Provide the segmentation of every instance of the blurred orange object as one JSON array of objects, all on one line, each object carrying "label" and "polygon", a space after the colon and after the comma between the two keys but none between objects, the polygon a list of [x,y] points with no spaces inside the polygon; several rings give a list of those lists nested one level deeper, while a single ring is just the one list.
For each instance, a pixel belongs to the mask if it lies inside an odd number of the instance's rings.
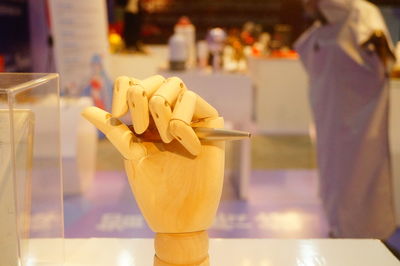
[{"label": "blurred orange object", "polygon": [[400,79],[400,66],[398,65],[394,67],[391,73],[391,77],[396,79]]},{"label": "blurred orange object", "polygon": [[293,50],[274,50],[276,51],[272,51],[269,57],[276,58],[281,58],[298,59],[299,57],[299,56],[297,52]]},{"label": "blurred orange object", "polygon": [[261,54],[261,53],[260,49],[256,48],[258,47],[252,46],[252,54],[256,56],[260,56]]},{"label": "blurred orange object", "polygon": [[5,61],[4,56],[0,55],[0,72],[5,72]]},{"label": "blurred orange object", "polygon": [[109,35],[109,39],[110,49],[111,53],[117,53],[122,51],[124,47],[124,43],[122,38],[115,30],[111,29],[110,30]]}]

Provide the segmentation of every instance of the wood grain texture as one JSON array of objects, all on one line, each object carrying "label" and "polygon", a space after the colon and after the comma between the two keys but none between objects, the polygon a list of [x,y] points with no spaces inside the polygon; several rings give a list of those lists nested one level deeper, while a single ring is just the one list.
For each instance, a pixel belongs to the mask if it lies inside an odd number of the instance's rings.
[{"label": "wood grain texture", "polygon": [[[225,141],[202,141],[201,150],[198,156],[193,156],[175,139],[170,144],[163,143],[145,142],[141,143],[145,148],[147,155],[138,160],[125,160],[125,166],[131,188],[137,202],[150,228],[157,233],[155,239],[155,247],[156,255],[154,261],[154,266],[170,265],[209,266],[208,251],[208,236],[206,231],[212,223],[219,204],[222,191],[224,170]],[[196,124],[200,126],[223,127],[223,118]]]},{"label": "wood grain texture", "polygon": [[155,261],[155,265],[209,265],[208,260],[209,262],[208,250],[209,244],[208,235],[206,231],[200,231],[200,232],[172,234],[167,234],[157,233],[155,239],[155,248],[156,254]]},{"label": "wood grain texture", "polygon": [[214,142],[202,145],[200,153],[196,158],[188,152],[175,140],[169,144],[157,143],[143,143],[146,147],[149,155],[138,161],[125,161],[125,167],[131,187],[137,202],[148,224],[153,231],[163,233],[172,233],[193,232],[207,229],[211,224],[217,209],[222,191],[224,164],[224,142]]}]

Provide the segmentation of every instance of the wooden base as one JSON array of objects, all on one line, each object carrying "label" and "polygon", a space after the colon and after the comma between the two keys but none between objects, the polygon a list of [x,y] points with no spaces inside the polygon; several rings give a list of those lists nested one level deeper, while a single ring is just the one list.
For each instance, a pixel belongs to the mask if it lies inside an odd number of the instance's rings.
[{"label": "wooden base", "polygon": [[156,254],[154,260],[154,266],[165,266],[169,265],[172,266],[177,265],[184,266],[209,266],[208,245],[208,235],[206,231],[199,231],[201,232],[183,233],[157,233],[155,237],[155,248]]},{"label": "wooden base", "polygon": [[210,266],[209,257],[208,257],[203,261],[199,263],[189,264],[175,264],[167,263],[162,261],[156,256],[154,256],[154,266]]}]

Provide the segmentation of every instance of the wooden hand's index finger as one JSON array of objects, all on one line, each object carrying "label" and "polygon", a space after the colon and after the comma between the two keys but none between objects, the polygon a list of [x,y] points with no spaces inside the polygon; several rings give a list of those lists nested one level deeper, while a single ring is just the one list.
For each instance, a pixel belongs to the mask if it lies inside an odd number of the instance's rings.
[{"label": "wooden hand's index finger", "polygon": [[138,80],[132,79],[126,76],[121,76],[116,79],[116,80],[114,84],[113,92],[112,109],[112,116],[118,118],[122,116],[127,113],[128,109],[128,91],[131,86],[136,82],[138,82]]}]

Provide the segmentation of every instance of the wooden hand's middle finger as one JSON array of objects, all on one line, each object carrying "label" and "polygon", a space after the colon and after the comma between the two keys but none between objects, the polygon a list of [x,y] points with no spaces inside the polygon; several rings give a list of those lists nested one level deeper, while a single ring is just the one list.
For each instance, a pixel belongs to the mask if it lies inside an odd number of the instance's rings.
[{"label": "wooden hand's middle finger", "polygon": [[141,134],[148,128],[149,124],[149,100],[154,93],[164,82],[165,80],[162,76],[156,75],[136,83],[131,87],[129,88],[128,97],[128,105],[130,112],[133,125],[136,133]]},{"label": "wooden hand's middle finger", "polygon": [[149,104],[149,108],[163,142],[168,143],[172,141],[173,137],[169,131],[169,123],[171,119],[172,115],[172,109],[178,97],[186,88],[182,80],[176,77],[174,77],[166,80],[154,94],[150,100]]}]

